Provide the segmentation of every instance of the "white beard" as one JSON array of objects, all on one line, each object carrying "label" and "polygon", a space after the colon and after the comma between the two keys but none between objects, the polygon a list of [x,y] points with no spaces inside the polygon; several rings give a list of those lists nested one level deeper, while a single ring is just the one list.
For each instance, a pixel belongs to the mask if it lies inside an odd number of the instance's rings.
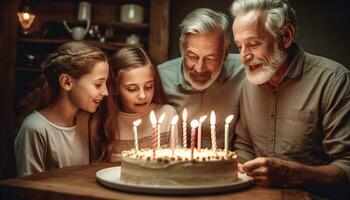
[{"label": "white beard", "polygon": [[[246,64],[245,65],[245,70],[247,77],[247,78],[252,84],[259,85],[263,84],[269,81],[276,73],[285,60],[287,56],[287,54],[278,48],[276,43],[274,48],[274,52],[270,63],[262,63],[264,62],[257,59],[255,59]],[[255,65],[259,65],[257,64],[262,64],[262,66],[252,71],[249,66]]]},{"label": "white beard", "polygon": [[183,68],[184,79],[189,82],[192,87],[197,90],[201,91],[206,89],[212,85],[216,80],[219,76],[223,66],[218,70],[212,73],[210,78],[207,82],[203,84],[204,83],[200,83],[193,81],[190,77],[190,73],[186,68],[184,65]]}]

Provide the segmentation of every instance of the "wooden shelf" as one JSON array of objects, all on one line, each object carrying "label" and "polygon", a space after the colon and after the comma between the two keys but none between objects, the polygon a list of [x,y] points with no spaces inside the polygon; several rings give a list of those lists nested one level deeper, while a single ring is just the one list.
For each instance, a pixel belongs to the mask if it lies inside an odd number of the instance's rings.
[{"label": "wooden shelf", "polygon": [[[130,45],[125,43],[115,42],[108,42],[102,43],[96,40],[82,40],[80,41],[85,42],[91,45],[93,45],[98,47],[104,50],[111,50],[111,51],[115,50],[128,46],[136,46],[143,47],[143,45],[142,44],[136,45]],[[58,39],[38,38],[20,38],[19,41],[25,43],[44,44],[56,44],[58,45],[73,41],[75,41],[76,40],[68,39]]]},{"label": "wooden shelf", "polygon": [[[99,21],[91,21],[91,25],[96,25],[94,24],[110,27],[115,27],[121,29],[130,29],[134,30],[147,29],[149,28],[149,24],[147,23],[129,23],[117,22]],[[80,25],[85,26],[86,22],[78,21],[76,20],[70,21],[68,19],[67,23],[70,25]],[[61,21],[51,21],[46,23],[51,23],[60,24],[63,22]]]},{"label": "wooden shelf", "polygon": [[17,66],[16,71],[24,72],[28,72],[41,73],[41,69],[37,68],[23,67],[18,67]]}]

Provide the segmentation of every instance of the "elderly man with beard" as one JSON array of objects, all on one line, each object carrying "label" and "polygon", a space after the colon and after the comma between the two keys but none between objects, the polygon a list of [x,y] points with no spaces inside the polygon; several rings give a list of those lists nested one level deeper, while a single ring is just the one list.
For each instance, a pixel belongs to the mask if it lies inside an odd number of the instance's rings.
[{"label": "elderly man with beard", "polygon": [[241,159],[240,170],[253,177],[256,184],[267,186],[298,185],[309,185],[328,186],[334,184],[349,185],[350,173],[350,73],[345,67],[334,61],[307,53],[297,44],[293,42],[296,34],[296,19],[295,12],[287,0],[237,0],[232,3],[231,10],[234,20],[232,28],[235,43],[240,53],[240,59],[245,68],[247,78],[242,87],[242,96],[240,102],[240,109],[241,117],[236,126],[237,138],[235,144],[239,158]]},{"label": "elderly man with beard", "polygon": [[[179,42],[179,46],[182,57],[161,64],[158,68],[161,79],[166,96],[167,102],[175,107],[180,115],[180,118],[185,107],[188,113],[188,122],[206,115],[207,119],[203,123],[202,130],[202,148],[212,146],[211,142],[209,116],[212,109],[216,114],[216,125],[217,147],[224,148],[224,132],[225,118],[232,113],[237,118],[239,110],[239,99],[241,86],[245,76],[243,67],[240,63],[238,54],[229,54],[230,50],[230,34],[229,30],[231,25],[226,15],[209,9],[200,8],[193,11],[186,16],[180,25],[181,35]],[[230,123],[232,133],[236,120]],[[231,133],[229,137],[231,148],[233,135]]]}]

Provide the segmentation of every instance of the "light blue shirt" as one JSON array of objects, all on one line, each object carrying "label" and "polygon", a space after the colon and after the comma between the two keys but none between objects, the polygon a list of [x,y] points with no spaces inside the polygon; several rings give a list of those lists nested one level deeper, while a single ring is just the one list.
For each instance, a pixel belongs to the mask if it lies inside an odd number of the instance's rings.
[{"label": "light blue shirt", "polygon": [[[210,113],[213,109],[216,114],[216,128],[217,148],[224,148],[224,131],[225,119],[228,115],[233,114],[235,115],[234,121],[230,123],[229,135],[230,145],[232,148],[232,143],[234,127],[237,118],[239,114],[239,100],[242,83],[245,77],[244,69],[239,60],[239,54],[229,54],[218,78],[211,86],[204,90],[199,91],[195,89],[185,80],[182,72],[183,58],[181,57],[166,62],[158,66],[159,73],[168,104],[174,106],[182,120],[182,112],[185,107],[188,112],[188,117],[187,121],[188,125],[187,129],[189,130],[191,120],[198,119],[203,115],[207,115],[207,120],[203,123],[202,142],[202,147],[211,147],[210,122]],[[180,119],[180,125],[182,122]]]}]

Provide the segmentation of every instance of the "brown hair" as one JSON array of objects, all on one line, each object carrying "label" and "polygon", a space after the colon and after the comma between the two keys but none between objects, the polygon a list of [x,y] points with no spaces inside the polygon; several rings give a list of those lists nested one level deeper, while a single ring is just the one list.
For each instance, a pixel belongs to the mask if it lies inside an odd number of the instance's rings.
[{"label": "brown hair", "polygon": [[102,160],[110,160],[113,150],[113,144],[114,140],[119,138],[117,119],[117,114],[121,107],[121,102],[119,95],[115,92],[119,90],[118,86],[120,81],[122,72],[125,71],[141,67],[148,66],[151,68],[154,73],[154,90],[155,90],[152,102],[159,103],[164,103],[164,99],[162,95],[162,90],[159,77],[156,69],[150,57],[142,48],[138,47],[130,46],[121,49],[110,57],[110,73],[109,79],[107,83],[107,87],[110,95],[105,99],[103,105],[100,106],[99,113],[99,120],[97,128],[97,132],[102,135],[94,139],[101,141],[99,142],[102,154],[104,154]]},{"label": "brown hair", "polygon": [[82,42],[70,42],[62,45],[53,53],[49,55],[47,59],[41,64],[42,73],[39,79],[34,82],[33,89],[20,104],[24,116],[36,109],[42,109],[46,107],[56,99],[60,91],[60,85],[58,81],[60,75],[65,73],[77,79],[90,72],[95,64],[101,61],[107,62],[107,59],[103,51],[98,48]]}]

